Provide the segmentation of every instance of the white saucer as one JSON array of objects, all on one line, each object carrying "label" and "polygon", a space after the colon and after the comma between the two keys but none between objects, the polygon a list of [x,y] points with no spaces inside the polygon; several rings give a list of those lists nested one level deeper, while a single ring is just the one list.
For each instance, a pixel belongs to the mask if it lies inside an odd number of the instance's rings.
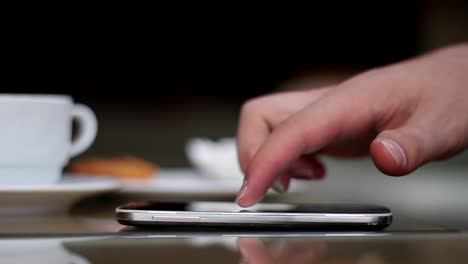
[{"label": "white saucer", "polygon": [[220,180],[207,177],[198,173],[194,170],[188,169],[181,169],[169,170],[160,170],[153,180],[149,181],[141,181],[137,180],[133,181],[129,180],[124,183],[120,193],[130,195],[147,195],[164,197],[181,196],[187,195],[194,196],[202,195],[205,196],[231,196],[233,193],[238,192],[242,183],[241,180],[235,179],[224,179]]},{"label": "white saucer", "polygon": [[0,214],[38,214],[64,212],[68,209],[76,202],[81,199],[95,195],[118,190],[121,186],[118,181],[108,178],[102,178],[65,174],[60,182],[56,184],[28,185],[0,185]]},{"label": "white saucer", "polygon": [[[125,181],[120,192],[122,194],[136,196],[148,196],[152,198],[196,197],[217,198],[231,198],[237,195],[243,182],[243,178],[226,178],[222,177],[218,178],[209,177],[192,169],[165,169],[160,171],[154,179],[150,181]],[[292,182],[288,192],[299,192],[304,190],[308,186],[300,182]]]}]

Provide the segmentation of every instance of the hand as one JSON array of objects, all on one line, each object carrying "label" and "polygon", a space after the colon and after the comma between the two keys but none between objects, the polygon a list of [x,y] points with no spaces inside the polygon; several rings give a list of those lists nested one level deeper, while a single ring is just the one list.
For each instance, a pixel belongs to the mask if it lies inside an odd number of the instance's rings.
[{"label": "hand", "polygon": [[468,143],[468,45],[458,45],[436,51],[407,61],[368,71],[335,86],[306,91],[275,94],[251,100],[244,105],[240,116],[238,136],[239,163],[246,177],[236,202],[241,206],[248,207],[258,202],[276,181],[276,190],[287,190],[291,178],[318,179],[324,175],[324,168],[317,158],[317,154],[326,154],[339,157],[353,157],[370,153],[376,167],[385,174],[399,176],[408,174],[430,161],[448,158],[463,150]]}]

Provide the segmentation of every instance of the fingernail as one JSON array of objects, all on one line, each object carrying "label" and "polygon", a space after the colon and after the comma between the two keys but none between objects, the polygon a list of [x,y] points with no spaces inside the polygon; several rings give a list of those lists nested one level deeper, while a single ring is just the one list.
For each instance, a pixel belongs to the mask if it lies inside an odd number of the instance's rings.
[{"label": "fingernail", "polygon": [[245,179],[238,195],[236,199],[236,203],[240,203],[239,202],[245,195],[247,191],[247,183]]},{"label": "fingernail", "polygon": [[406,157],[403,149],[399,144],[394,141],[390,139],[380,139],[379,141],[383,144],[386,149],[392,156],[396,162],[399,167],[403,167],[406,163]]},{"label": "fingernail", "polygon": [[284,185],[281,181],[280,179],[277,179],[273,182],[272,187],[276,192],[280,193],[284,193],[286,191],[286,187]]}]

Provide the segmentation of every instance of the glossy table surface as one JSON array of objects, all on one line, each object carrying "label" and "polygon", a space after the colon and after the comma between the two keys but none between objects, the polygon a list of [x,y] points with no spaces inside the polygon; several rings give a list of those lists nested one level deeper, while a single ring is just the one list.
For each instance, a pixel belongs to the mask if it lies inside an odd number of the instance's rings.
[{"label": "glossy table surface", "polygon": [[171,234],[122,234],[110,236],[65,237],[43,238],[1,238],[1,263],[239,263],[243,261],[249,263],[465,263],[468,256],[468,234],[462,233],[439,232],[441,233],[387,233],[383,234],[345,233],[337,234],[317,233],[225,234],[185,234],[181,233]]},{"label": "glossy table surface", "polygon": [[430,263],[468,263],[468,205],[466,191],[468,180],[466,174],[468,161],[463,160],[453,166],[431,167],[419,171],[414,176],[403,178],[390,178],[377,174],[369,161],[348,163],[328,161],[328,175],[326,180],[312,184],[306,192],[299,195],[283,195],[279,197],[270,197],[267,201],[332,202],[371,203],[389,206],[394,214],[394,221],[388,229],[380,232],[321,232],[317,230],[300,231],[286,230],[255,231],[249,230],[196,230],[134,229],[118,224],[114,218],[115,207],[130,200],[143,197],[103,196],[82,200],[67,213],[55,215],[0,215],[0,263],[241,263]]},{"label": "glossy table surface", "polygon": [[0,222],[0,263],[382,263],[465,263],[468,258],[468,232],[427,223],[421,223],[403,215],[397,215],[393,224],[386,230],[379,232],[321,232],[317,230],[304,231],[266,230],[262,231],[242,230],[199,230],[139,229],[122,226],[114,220],[113,210],[118,202],[109,197],[82,201],[67,214],[38,216],[2,216]]}]

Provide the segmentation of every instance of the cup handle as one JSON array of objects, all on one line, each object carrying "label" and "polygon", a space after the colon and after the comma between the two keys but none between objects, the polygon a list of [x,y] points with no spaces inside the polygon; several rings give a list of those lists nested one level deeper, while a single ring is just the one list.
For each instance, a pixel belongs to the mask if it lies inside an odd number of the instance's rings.
[{"label": "cup handle", "polygon": [[88,106],[81,104],[75,104],[72,110],[72,118],[77,121],[78,125],[78,131],[75,139],[73,140],[70,151],[71,158],[80,154],[90,147],[92,143],[93,143],[97,133],[97,122],[96,117],[94,113]]}]

